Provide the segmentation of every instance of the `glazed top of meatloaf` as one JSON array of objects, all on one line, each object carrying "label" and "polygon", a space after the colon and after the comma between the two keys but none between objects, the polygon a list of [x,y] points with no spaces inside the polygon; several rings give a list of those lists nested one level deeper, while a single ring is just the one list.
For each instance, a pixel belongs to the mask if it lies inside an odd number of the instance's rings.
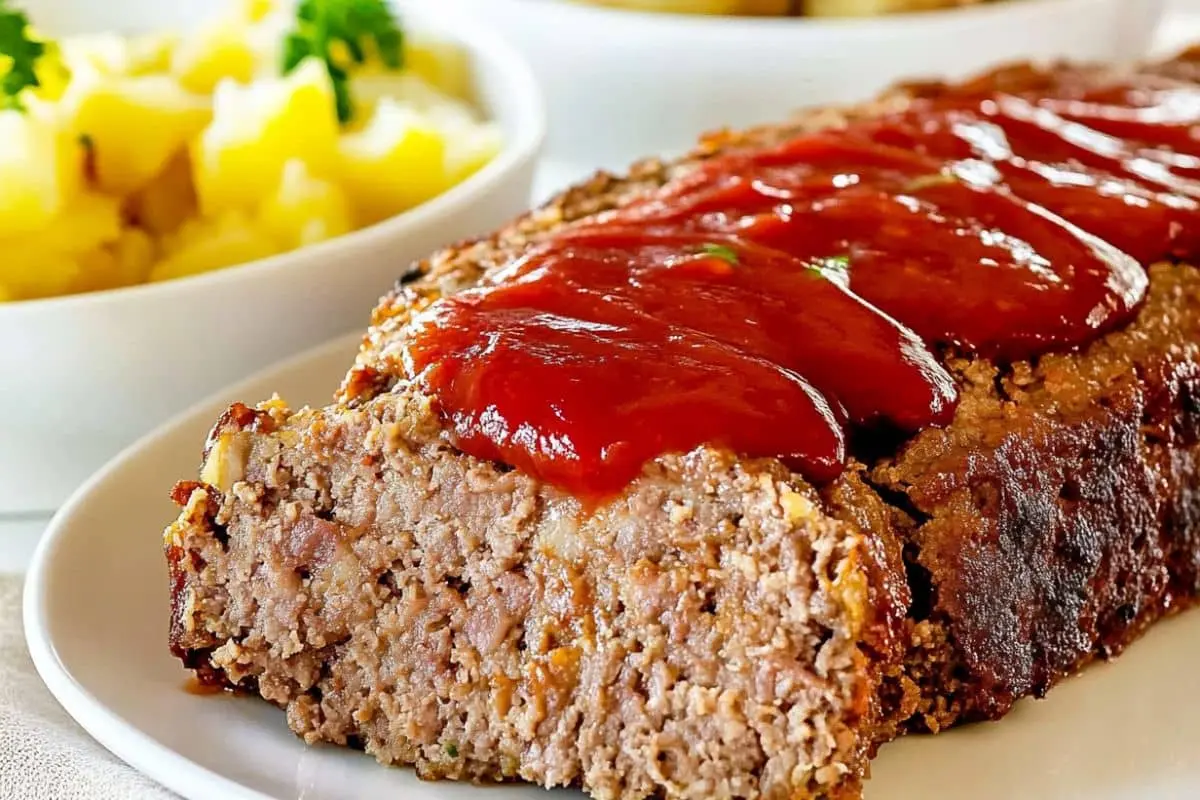
[{"label": "glazed top of meatloaf", "polygon": [[1126,73],[1076,68],[1009,68],[960,85],[913,84],[864,110],[814,112],[789,127],[711,136],[692,157],[675,164],[643,163],[612,205],[603,174],[487,242],[454,250],[423,264],[384,301],[340,398],[353,405],[404,382],[432,399],[454,445],[468,454],[517,467],[587,500],[613,496],[656,456],[713,443],[749,456],[775,456],[818,484],[834,478],[864,440],[869,448],[951,420],[960,397],[947,358],[1000,364],[1079,347],[1131,320],[1146,297],[1149,263],[1197,256],[1200,145],[1190,135],[1200,101],[1193,55]]}]

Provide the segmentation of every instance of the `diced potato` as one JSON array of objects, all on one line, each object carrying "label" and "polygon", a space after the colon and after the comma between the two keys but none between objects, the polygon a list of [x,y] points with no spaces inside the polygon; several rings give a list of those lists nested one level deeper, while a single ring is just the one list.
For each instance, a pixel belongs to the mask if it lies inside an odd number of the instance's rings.
[{"label": "diced potato", "polygon": [[34,71],[38,81],[37,87],[29,90],[43,101],[55,101],[61,98],[65,92],[71,78],[71,72],[62,55],[60,46],[54,42],[45,42],[45,51],[42,57],[38,59],[34,67]]},{"label": "diced potato", "polygon": [[163,236],[174,232],[188,220],[198,215],[198,204],[192,178],[192,169],[189,154],[185,149],[174,155],[161,172],[143,187],[126,198],[124,207],[127,217],[135,224],[156,236]]},{"label": "diced potato", "polygon": [[289,249],[308,245],[344,234],[353,229],[350,208],[344,192],[336,185],[312,176],[302,161],[292,160],[285,165],[281,182],[275,194],[267,199],[260,211],[260,220],[267,231],[279,242]]},{"label": "diced potato", "polygon": [[154,259],[155,251],[153,242],[147,234],[137,228],[125,228],[115,241],[79,255],[76,260],[79,267],[79,273],[71,288],[73,292],[93,291],[117,288],[143,283],[148,279],[150,267]]},{"label": "diced potato", "polygon": [[255,55],[257,65],[256,76],[278,74],[286,37],[294,29],[296,22],[293,0],[242,0],[243,7],[241,11],[246,39],[251,50]]},{"label": "diced potato", "polygon": [[204,26],[193,36],[182,41],[174,52],[170,71],[186,90],[200,94],[211,94],[222,81],[231,80],[241,83],[249,83],[257,71],[258,58],[247,35],[246,26],[237,18],[222,18]]},{"label": "diced potato", "polygon": [[803,13],[812,16],[873,16],[903,12],[931,10],[971,4],[983,0],[803,0],[802,5]]},{"label": "diced potato", "polygon": [[233,212],[215,220],[199,220],[187,226],[178,238],[173,250],[153,267],[150,274],[150,280],[159,281],[195,275],[253,261],[279,253],[284,249],[243,214]]},{"label": "diced potato", "polygon": [[450,184],[446,166],[446,143],[440,131],[418,112],[386,99],[380,102],[369,124],[362,131],[344,136],[341,143],[341,158],[337,176],[350,197],[360,225],[374,223],[420,203],[444,190]]},{"label": "diced potato", "polygon": [[212,113],[206,98],[184,92],[169,76],[152,75],[137,77],[117,77],[82,83],[78,89],[72,87],[64,101],[73,117],[72,128],[77,135],[86,138],[92,151],[95,181],[102,190],[118,194],[125,194],[143,187],[162,171],[169,160],[182,149],[208,124]]},{"label": "diced potato", "polygon": [[452,185],[461,182],[479,170],[494,159],[503,147],[503,135],[498,125],[486,123],[462,134],[449,139],[450,145],[447,152],[446,167]]},{"label": "diced potato", "polygon": [[369,123],[379,102],[385,99],[391,100],[397,104],[409,106],[420,112],[458,103],[453,97],[440,90],[421,76],[408,72],[384,72],[368,71],[354,75],[351,79],[351,94],[354,99],[356,111],[356,121],[360,129]]},{"label": "diced potato", "polygon": [[441,91],[461,100],[472,99],[472,87],[470,58],[464,48],[453,42],[412,35],[407,38],[404,56],[404,69],[420,77]]},{"label": "diced potato", "polygon": [[238,4],[238,10],[243,18],[250,23],[255,23],[260,22],[270,14],[278,10],[279,6],[278,0],[239,0]]},{"label": "diced potato", "polygon": [[291,75],[280,78],[263,78],[248,87],[226,82],[219,87],[215,97],[213,122],[202,134],[192,153],[196,186],[202,213],[214,216],[233,209],[250,209],[259,204],[265,192],[279,184],[286,161],[300,159],[318,176],[328,176],[336,157],[339,131],[331,83],[322,62],[311,58],[299,66]]},{"label": "diced potato", "polygon": [[152,238],[139,228],[126,228],[112,248],[116,261],[116,275],[123,285],[131,285],[148,281],[151,266],[155,259],[157,249]]},{"label": "diced potato", "polygon": [[[9,300],[25,300],[56,296],[73,292],[82,270],[75,256],[64,254],[46,246],[44,242],[39,242],[40,247],[34,248],[23,242],[23,248],[7,255],[0,263],[0,290]],[[0,238],[0,247],[9,248],[11,243]]]},{"label": "diced potato", "polygon": [[62,61],[69,73],[77,77],[112,76],[135,76],[166,72],[169,68],[179,38],[173,34],[147,34],[128,38],[111,32],[64,38],[59,44]]},{"label": "diced potato", "polygon": [[332,52],[336,62],[348,68],[353,77],[358,77],[410,75],[418,78],[440,92],[454,98],[464,100],[470,99],[472,94],[471,61],[469,54],[463,47],[455,42],[418,33],[405,32],[402,56],[402,72],[397,72],[382,61],[373,42],[369,40],[362,42],[362,48],[366,57],[362,64],[353,64],[350,60],[348,51],[336,47]]},{"label": "diced potato", "polygon": [[63,211],[62,218],[71,220],[71,225],[48,225],[38,230],[0,239],[0,251],[6,255],[0,261],[0,285],[16,300],[51,296],[94,288],[105,288],[110,277],[103,275],[88,275],[88,267],[103,258],[95,255],[121,238],[121,224],[118,205],[114,199],[94,194],[83,194]]},{"label": "diced potato", "polygon": [[[640,11],[698,14],[733,15],[741,13],[742,0],[590,0],[593,4],[610,6]],[[782,10],[778,13],[787,13],[786,3],[780,3]]]},{"label": "diced potato", "polygon": [[446,171],[451,185],[461,182],[493,159],[503,147],[503,136],[500,127],[492,122],[480,123],[471,109],[464,104],[452,103],[431,108],[425,115],[435,127],[441,131],[446,142]]},{"label": "diced potato", "polygon": [[127,38],[115,33],[99,33],[66,38],[59,43],[62,58],[70,72],[91,75],[96,74],[110,76],[125,75],[129,73],[129,44]]},{"label": "diced potato", "polygon": [[65,252],[80,253],[95,249],[103,244],[116,241],[121,234],[122,224],[119,201],[107,196],[90,192],[79,195],[63,212],[63,217],[70,220],[70,225],[54,225],[47,230],[36,232],[36,236],[52,239],[55,247]]},{"label": "diced potato", "polygon": [[134,75],[162,74],[170,71],[176,49],[181,41],[177,34],[167,34],[147,34],[133,37],[128,40],[128,51],[127,74]]},{"label": "diced potato", "polygon": [[12,110],[0,110],[0,238],[27,233],[45,227],[60,213],[68,201],[78,193],[82,180],[83,148],[62,128],[50,109],[34,104],[27,114]]}]

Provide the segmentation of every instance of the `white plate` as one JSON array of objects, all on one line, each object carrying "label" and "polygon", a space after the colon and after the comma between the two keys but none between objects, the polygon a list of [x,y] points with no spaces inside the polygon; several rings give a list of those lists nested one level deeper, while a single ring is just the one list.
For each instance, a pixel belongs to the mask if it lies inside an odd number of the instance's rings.
[{"label": "white plate", "polygon": [[[194,475],[206,430],[229,400],[258,400],[276,389],[294,404],[325,402],[348,364],[358,337],[338,341],[238,386],[170,423],[125,452],[80,489],[57,516],[33,559],[25,595],[25,620],[32,657],[46,683],[66,709],[102,744],[149,776],[189,798],[402,798],[408,800],[537,800],[547,793],[531,787],[478,788],[464,785],[420,783],[408,770],[382,768],[364,754],[330,747],[307,748],[289,732],[279,709],[252,698],[191,695],[184,690],[188,676],[166,647],[168,587],[159,531],[175,514],[166,494],[176,478]],[[1114,664],[1101,665],[1054,691],[1046,702],[1025,702],[1003,723],[975,726],[938,737],[915,738],[884,748],[867,791],[868,800],[1184,800],[1200,796],[1200,611],[1162,624]]]}]

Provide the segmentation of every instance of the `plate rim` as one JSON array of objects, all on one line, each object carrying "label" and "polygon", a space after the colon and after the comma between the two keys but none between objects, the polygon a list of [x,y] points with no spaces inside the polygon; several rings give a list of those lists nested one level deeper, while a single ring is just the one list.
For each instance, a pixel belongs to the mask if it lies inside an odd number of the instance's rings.
[{"label": "plate rim", "polygon": [[153,739],[86,690],[59,656],[50,631],[48,573],[62,544],[69,539],[70,523],[94,493],[161,437],[229,402],[230,397],[245,395],[273,375],[302,369],[305,364],[351,349],[363,340],[361,332],[342,335],[280,361],[196,402],[127,446],[78,487],[51,519],[34,552],[27,571],[22,592],[22,620],[26,645],[37,673],[57,702],[92,739],[133,769],[171,791],[198,800],[216,796],[236,800],[277,800],[203,766]]}]

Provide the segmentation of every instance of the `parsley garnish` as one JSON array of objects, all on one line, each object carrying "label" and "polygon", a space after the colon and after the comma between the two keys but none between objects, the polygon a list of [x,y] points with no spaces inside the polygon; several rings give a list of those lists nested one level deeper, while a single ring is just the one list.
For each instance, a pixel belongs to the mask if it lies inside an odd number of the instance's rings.
[{"label": "parsley garnish", "polygon": [[333,86],[339,122],[345,123],[353,119],[354,107],[349,90],[348,64],[339,61],[339,53],[343,50],[353,64],[362,64],[366,59],[365,42],[372,42],[379,57],[387,68],[397,70],[402,66],[403,38],[397,21],[384,0],[300,0],[296,9],[296,28],[287,35],[284,43],[282,68],[286,76],[308,57],[317,57],[324,61]]},{"label": "parsley garnish", "polygon": [[919,176],[912,180],[903,187],[904,193],[911,193],[920,191],[927,188],[949,185],[957,182],[957,178],[953,174],[946,172],[940,172],[927,175]]},{"label": "parsley garnish", "polygon": [[847,253],[839,255],[815,259],[811,265],[807,267],[808,272],[816,277],[827,277],[827,273],[839,273],[843,274],[848,270],[850,262],[850,257]]},{"label": "parsley garnish", "polygon": [[453,742],[445,743],[444,750],[448,757],[453,759],[458,758],[459,752],[457,744]]},{"label": "parsley garnish", "polygon": [[97,167],[95,147],[95,143],[93,137],[86,133],[82,133],[77,137],[77,142],[83,152],[83,171],[86,178],[90,181],[94,182],[97,178]]},{"label": "parsley garnish", "polygon": [[24,111],[25,107],[21,94],[26,89],[41,86],[36,70],[37,62],[46,52],[46,44],[32,36],[27,15],[23,12],[9,6],[8,0],[0,0],[0,64],[7,68],[0,82],[0,108]]},{"label": "parsley garnish", "polygon": [[700,252],[708,256],[720,259],[735,265],[739,263],[739,258],[737,252],[729,246],[716,243],[706,243],[700,246]]}]

